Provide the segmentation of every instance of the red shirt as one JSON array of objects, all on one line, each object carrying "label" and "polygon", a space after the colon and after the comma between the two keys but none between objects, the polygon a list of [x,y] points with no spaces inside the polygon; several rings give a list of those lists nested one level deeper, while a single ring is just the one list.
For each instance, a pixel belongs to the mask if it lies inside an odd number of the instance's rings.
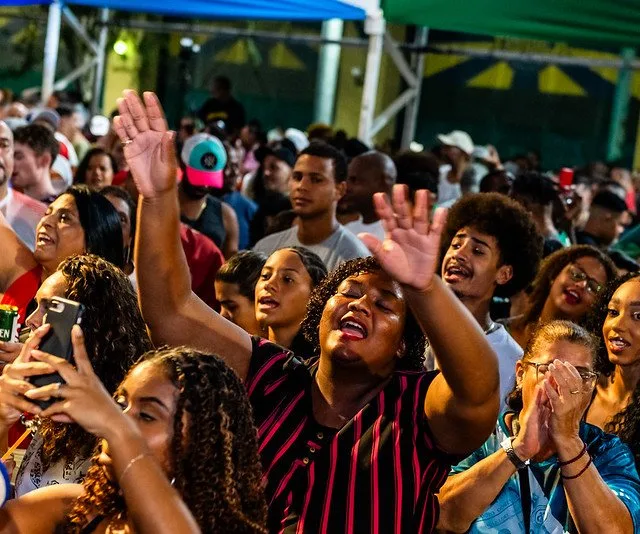
[{"label": "red shirt", "polygon": [[213,241],[201,233],[184,224],[180,224],[180,233],[182,244],[187,260],[192,279],[191,286],[195,294],[213,309],[219,310],[219,304],[216,299],[214,283],[216,274],[225,260],[223,254]]}]

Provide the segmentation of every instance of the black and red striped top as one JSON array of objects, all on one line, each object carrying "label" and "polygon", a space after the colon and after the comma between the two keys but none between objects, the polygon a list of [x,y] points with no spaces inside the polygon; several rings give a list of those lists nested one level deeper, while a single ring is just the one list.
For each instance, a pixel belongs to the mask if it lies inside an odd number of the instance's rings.
[{"label": "black and red striped top", "polygon": [[311,388],[318,358],[303,362],[284,349],[263,339],[254,338],[252,358],[246,384],[254,412],[269,509],[269,528],[272,533],[373,534],[427,533],[434,531],[438,518],[438,502],[435,494],[444,482],[454,459],[436,448],[424,411],[425,395],[436,372],[395,372],[389,383],[339,431],[319,425],[312,415]]}]

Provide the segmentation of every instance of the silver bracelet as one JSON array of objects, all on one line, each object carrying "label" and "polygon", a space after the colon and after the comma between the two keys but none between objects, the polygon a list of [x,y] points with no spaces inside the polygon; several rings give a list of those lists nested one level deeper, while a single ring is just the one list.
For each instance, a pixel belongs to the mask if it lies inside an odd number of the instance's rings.
[{"label": "silver bracelet", "polygon": [[127,464],[119,478],[118,482],[121,487],[121,485],[123,480],[127,473],[135,463],[142,459],[146,456],[151,456],[151,454],[147,452],[145,452],[140,454],[135,457]]}]

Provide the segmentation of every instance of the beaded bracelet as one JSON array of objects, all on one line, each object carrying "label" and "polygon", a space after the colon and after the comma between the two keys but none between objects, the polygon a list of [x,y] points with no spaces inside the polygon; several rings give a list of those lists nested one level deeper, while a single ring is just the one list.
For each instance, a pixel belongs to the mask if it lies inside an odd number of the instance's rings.
[{"label": "beaded bracelet", "polygon": [[592,458],[593,457],[589,456],[589,460],[586,465],[580,472],[575,475],[567,476],[561,473],[561,478],[566,480],[570,480],[579,478],[590,466],[592,463]]},{"label": "beaded bracelet", "polygon": [[569,465],[579,460],[585,453],[587,449],[587,447],[586,443],[583,443],[583,448],[579,454],[574,458],[570,460],[563,462],[559,462],[559,466],[561,467]]},{"label": "beaded bracelet", "polygon": [[146,456],[151,456],[150,453],[146,452],[142,453],[135,457],[127,464],[119,478],[118,482],[120,486],[125,476],[132,466],[137,462],[142,459]]}]

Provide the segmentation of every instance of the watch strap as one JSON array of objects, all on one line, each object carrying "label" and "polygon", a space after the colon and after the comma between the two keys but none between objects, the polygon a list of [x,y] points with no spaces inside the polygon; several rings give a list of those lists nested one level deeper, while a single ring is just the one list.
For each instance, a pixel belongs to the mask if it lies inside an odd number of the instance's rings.
[{"label": "watch strap", "polygon": [[517,470],[521,470],[526,468],[530,464],[530,460],[528,459],[524,461],[519,458],[515,452],[512,445],[514,437],[508,437],[502,441],[501,446],[505,452],[508,458],[516,468]]}]

